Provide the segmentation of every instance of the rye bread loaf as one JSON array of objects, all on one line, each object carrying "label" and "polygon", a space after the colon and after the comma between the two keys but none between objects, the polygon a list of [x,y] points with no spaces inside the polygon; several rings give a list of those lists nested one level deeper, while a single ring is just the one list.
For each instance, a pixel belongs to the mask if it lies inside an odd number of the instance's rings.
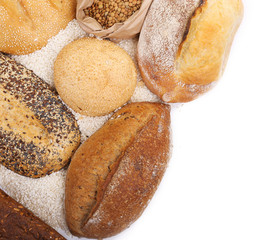
[{"label": "rye bread loaf", "polygon": [[80,143],[80,132],[75,118],[54,92],[52,92],[48,85],[31,71],[22,66],[6,55],[0,53],[0,148],[0,163],[9,169],[17,173],[25,176],[37,178],[61,169],[65,166]]},{"label": "rye bread loaf", "polygon": [[154,0],[151,6],[143,25],[140,35],[138,45],[138,62],[142,77],[148,88],[166,102],[187,102],[192,100],[211,89],[221,76],[225,68],[232,43],[236,32],[241,22],[243,14],[242,0]]},{"label": "rye bread loaf", "polygon": [[155,192],[161,180],[167,166],[170,155],[170,146],[169,129],[170,119],[169,106],[158,103],[133,103],[125,106],[114,114],[111,119],[78,148],[73,157],[67,172],[66,185],[66,196],[65,200],[66,218],[69,229],[74,235],[92,238],[103,238],[112,236],[120,232],[130,226],[142,213]]},{"label": "rye bread loaf", "polygon": [[51,239],[58,240],[63,240],[66,239],[62,236],[52,228],[37,217],[30,211],[16,201],[5,193],[5,192],[0,189],[0,239],[3,240],[21,239],[24,240],[47,240]]}]

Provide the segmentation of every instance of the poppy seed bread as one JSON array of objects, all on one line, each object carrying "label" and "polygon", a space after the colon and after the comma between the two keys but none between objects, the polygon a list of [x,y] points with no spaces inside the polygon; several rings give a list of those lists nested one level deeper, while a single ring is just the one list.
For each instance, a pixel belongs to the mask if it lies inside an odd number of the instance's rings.
[{"label": "poppy seed bread", "polygon": [[73,115],[51,90],[48,85],[31,71],[4,54],[0,53],[0,154],[0,163],[17,173],[25,176],[37,178],[59,170],[65,166],[80,143],[80,132],[76,121]]}]

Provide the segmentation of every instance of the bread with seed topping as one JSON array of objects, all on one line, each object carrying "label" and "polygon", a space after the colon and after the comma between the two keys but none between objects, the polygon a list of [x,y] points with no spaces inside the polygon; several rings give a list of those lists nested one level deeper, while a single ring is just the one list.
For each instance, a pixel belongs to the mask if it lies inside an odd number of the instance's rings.
[{"label": "bread with seed topping", "polygon": [[143,102],[141,103],[132,103],[125,106],[114,114],[111,119],[78,148],[73,157],[67,172],[65,195],[65,200],[66,218],[69,229],[74,235],[92,238],[105,238],[115,235],[130,226],[142,213],[155,192],[166,169],[170,155],[170,142],[169,129],[170,119],[169,106],[158,103],[153,103]]},{"label": "bread with seed topping", "polygon": [[76,121],[73,115],[46,83],[34,74],[34,73],[4,54],[0,53],[0,148],[0,163],[9,169],[19,174],[30,177],[37,178],[59,170],[67,164],[80,143],[80,132]]},{"label": "bread with seed topping", "polygon": [[70,21],[75,18],[76,0],[38,0],[34,1],[28,0],[0,0],[0,51],[11,54],[28,54],[40,49],[45,46],[50,38],[58,34],[60,30],[65,28]]}]

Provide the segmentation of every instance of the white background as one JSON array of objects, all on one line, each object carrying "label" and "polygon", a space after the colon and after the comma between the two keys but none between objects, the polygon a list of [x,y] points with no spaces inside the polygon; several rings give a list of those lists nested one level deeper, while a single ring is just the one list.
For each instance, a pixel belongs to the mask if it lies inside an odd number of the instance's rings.
[{"label": "white background", "polygon": [[235,38],[227,66],[224,74],[215,88],[205,95],[194,101],[172,110],[173,154],[169,166],[161,184],[150,204],[143,214],[131,227],[120,234],[109,239],[116,240],[159,239],[182,240],[254,240],[254,120],[254,4],[254,0],[243,0],[245,11],[244,18]]}]

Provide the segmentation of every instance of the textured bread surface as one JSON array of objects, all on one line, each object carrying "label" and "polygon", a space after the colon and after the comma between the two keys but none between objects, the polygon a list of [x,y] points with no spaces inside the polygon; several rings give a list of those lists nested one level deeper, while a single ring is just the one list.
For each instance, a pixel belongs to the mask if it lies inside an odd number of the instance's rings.
[{"label": "textured bread surface", "polygon": [[[164,102],[184,102],[191,101],[210,89],[223,73],[228,57],[233,39],[242,19],[243,11],[243,6],[241,0],[178,0],[180,1],[155,0],[152,4],[149,12],[142,28],[138,45],[138,61],[142,77],[149,89],[160,97]],[[163,22],[158,20],[163,18]]]},{"label": "textured bread surface", "polygon": [[158,103],[153,103],[144,102],[140,103],[132,103],[125,106],[116,112],[109,121],[78,148],[73,157],[67,172],[65,206],[67,223],[70,230],[74,235],[92,238],[103,238],[115,235],[128,227],[141,215],[157,188],[166,169],[170,155],[170,144],[169,131],[170,119],[169,106]]},{"label": "textured bread surface", "polygon": [[32,72],[0,52],[0,148],[0,163],[17,173],[25,176],[34,177],[40,177],[61,169],[68,163],[73,153],[79,145],[80,141],[80,132],[74,116],[58,98],[56,94],[50,90],[49,86]]},{"label": "textured bread surface", "polygon": [[17,202],[0,189],[0,239],[3,240],[21,239],[26,240],[42,240],[44,239],[64,240],[65,238],[37,217],[31,212],[22,205]]},{"label": "textured bread surface", "polygon": [[12,54],[27,54],[39,49],[46,45],[48,40],[49,39],[57,34],[61,29],[65,28],[70,21],[75,17],[76,0],[0,0],[0,51]]},{"label": "textured bread surface", "polygon": [[100,40],[93,38],[82,38],[71,43],[64,47],[57,57],[54,67],[54,83],[57,90],[64,102],[74,110],[79,113],[91,116],[96,116],[108,114],[128,101],[131,97],[136,86],[137,78],[136,68],[133,61],[126,51],[110,41],[104,40]]}]

